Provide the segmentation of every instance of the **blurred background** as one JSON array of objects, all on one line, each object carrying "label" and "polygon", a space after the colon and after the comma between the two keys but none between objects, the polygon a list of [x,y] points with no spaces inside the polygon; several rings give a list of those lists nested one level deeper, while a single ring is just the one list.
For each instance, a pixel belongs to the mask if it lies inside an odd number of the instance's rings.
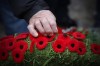
[{"label": "blurred background", "polygon": [[[99,1],[95,0],[70,0],[71,2],[71,4],[67,7],[65,7],[69,9],[69,15],[72,19],[76,20],[77,23],[79,27],[88,25],[91,26],[93,25],[96,26],[96,30],[94,27],[95,30],[100,31],[98,28],[97,30],[97,25],[99,28],[100,24],[100,21],[99,23],[100,19],[97,17],[100,17],[99,13],[97,13],[97,9],[100,8],[99,6],[100,5],[96,3],[100,1],[98,0]],[[0,17],[0,38],[6,35],[8,35],[13,34],[17,32],[16,29],[17,28],[20,34],[22,32],[27,32],[28,31],[26,25],[27,27],[27,23],[23,20],[21,18],[21,20],[15,17],[14,16],[10,8],[8,3],[6,2],[5,1],[5,5],[1,4],[3,3],[1,1],[0,6],[2,6],[3,5],[4,6],[3,7],[0,7],[2,10],[0,10],[1,11],[3,12],[0,14],[0,16],[2,16],[4,17]],[[5,24],[9,24],[8,21],[8,19],[11,23],[12,22],[16,23],[11,25],[13,25],[13,30],[12,27],[10,25],[8,26]],[[3,15],[3,13],[6,14],[8,15]],[[23,25],[23,26],[19,24],[22,23]],[[5,17],[5,19],[2,18]]]}]

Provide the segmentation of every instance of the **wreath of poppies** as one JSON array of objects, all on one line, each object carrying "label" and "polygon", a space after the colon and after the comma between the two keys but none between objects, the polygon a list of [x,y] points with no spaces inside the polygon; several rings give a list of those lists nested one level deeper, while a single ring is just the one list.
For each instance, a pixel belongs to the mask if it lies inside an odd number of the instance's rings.
[{"label": "wreath of poppies", "polygon": [[12,66],[18,64],[16,65],[37,66],[55,66],[53,65],[60,66],[64,66],[68,65],[71,66],[75,65],[80,66],[91,66],[100,65],[100,44],[95,43],[94,44],[92,39],[91,41],[91,38],[88,32],[84,31],[79,31],[76,29],[72,29],[71,31],[64,33],[62,33],[62,29],[60,27],[58,33],[59,34],[54,34],[51,36],[43,36],[40,32],[38,37],[34,37],[29,33],[24,33],[12,35],[4,37],[0,39],[0,66],[4,66],[8,65]]}]

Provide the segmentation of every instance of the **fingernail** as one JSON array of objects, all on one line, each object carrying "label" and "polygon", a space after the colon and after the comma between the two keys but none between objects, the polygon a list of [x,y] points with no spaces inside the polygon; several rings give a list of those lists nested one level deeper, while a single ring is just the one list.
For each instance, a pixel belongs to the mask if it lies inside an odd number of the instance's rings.
[{"label": "fingernail", "polygon": [[56,29],[58,33],[58,29],[56,27]]},{"label": "fingernail", "polygon": [[38,33],[37,33],[33,35],[35,36],[33,37],[38,37]]}]

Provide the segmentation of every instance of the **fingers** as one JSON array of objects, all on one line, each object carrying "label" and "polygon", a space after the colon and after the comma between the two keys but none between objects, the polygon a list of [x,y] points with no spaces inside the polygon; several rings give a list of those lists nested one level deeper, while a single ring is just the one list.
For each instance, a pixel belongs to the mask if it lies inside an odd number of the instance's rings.
[{"label": "fingers", "polygon": [[39,36],[38,35],[37,31],[34,29],[34,25],[30,24],[31,25],[27,25],[29,26],[27,27],[30,33],[35,37]]},{"label": "fingers", "polygon": [[56,23],[56,20],[48,18],[47,19],[50,25],[53,32],[53,33],[57,33],[58,31]]},{"label": "fingers", "polygon": [[36,28],[37,28],[39,32],[43,34],[44,32],[45,34],[45,31],[42,25],[41,24],[39,19],[38,19],[36,20],[35,20],[34,24]]},{"label": "fingers", "polygon": [[[43,33],[46,33],[46,34],[53,34],[53,33],[57,33],[59,31],[57,30],[57,26],[56,26],[56,19],[55,16],[52,13],[51,11],[48,11],[48,10],[43,10],[38,12],[30,18],[30,20],[29,20],[29,25],[28,25],[29,32],[32,34],[34,37],[37,37],[38,36],[38,34],[36,30],[37,29],[41,33],[43,34]],[[35,29],[35,28],[37,28]]]},{"label": "fingers", "polygon": [[37,20],[37,18],[33,20],[32,21],[28,27],[30,33],[35,37],[39,36],[38,35],[38,34],[35,28],[37,28],[38,31],[43,34],[47,34],[52,35],[53,33],[57,33],[58,32],[56,23],[54,19],[46,18],[38,18]]},{"label": "fingers", "polygon": [[53,32],[47,19],[46,18],[42,18],[41,20],[40,18],[41,24],[42,24],[44,29],[47,34],[52,34]]}]

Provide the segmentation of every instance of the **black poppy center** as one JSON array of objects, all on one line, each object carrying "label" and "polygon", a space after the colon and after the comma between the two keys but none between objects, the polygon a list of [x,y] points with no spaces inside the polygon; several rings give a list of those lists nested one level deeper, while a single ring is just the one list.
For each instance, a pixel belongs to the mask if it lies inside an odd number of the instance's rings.
[{"label": "black poppy center", "polygon": [[40,41],[39,44],[42,45],[43,43],[43,41]]},{"label": "black poppy center", "polygon": [[79,51],[82,52],[82,49],[80,48],[79,47]]},{"label": "black poppy center", "polygon": [[3,51],[2,56],[5,56],[5,53]]},{"label": "black poppy center", "polygon": [[49,35],[47,35],[47,38],[51,38],[51,36]]},{"label": "black poppy center", "polygon": [[19,54],[17,52],[16,57],[17,58],[19,58]]},{"label": "black poppy center", "polygon": [[99,50],[95,47],[94,49],[97,51]]},{"label": "black poppy center", "polygon": [[20,49],[23,49],[23,45],[20,45]]},{"label": "black poppy center", "polygon": [[57,48],[61,49],[61,45],[59,44],[58,43]]},{"label": "black poppy center", "polygon": [[64,37],[67,37],[67,34],[63,34]]},{"label": "black poppy center", "polygon": [[12,46],[14,44],[11,42],[10,41],[9,46]]},{"label": "black poppy center", "polygon": [[71,44],[71,47],[74,47],[75,45],[76,44]]}]

